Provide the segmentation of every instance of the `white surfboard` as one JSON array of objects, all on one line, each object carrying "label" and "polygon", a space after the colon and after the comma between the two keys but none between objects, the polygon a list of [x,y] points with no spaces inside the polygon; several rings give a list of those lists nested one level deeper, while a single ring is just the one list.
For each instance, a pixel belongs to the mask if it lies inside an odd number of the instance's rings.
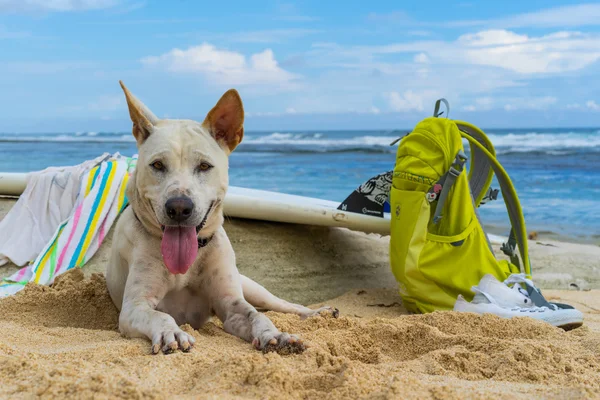
[{"label": "white surfboard", "polygon": [[[351,212],[342,211],[337,209],[340,203],[326,200],[267,191],[230,186],[224,202],[224,212],[226,216],[249,219],[299,224],[335,227],[344,227],[362,232],[389,235],[390,230],[389,221],[389,214],[384,215],[384,218]],[[0,195],[18,196],[25,190],[27,173],[0,173]]]},{"label": "white surfboard", "polygon": [[0,173],[0,195],[9,196],[19,196],[25,190],[26,184],[26,173]]},{"label": "white surfboard", "polygon": [[338,210],[339,202],[267,191],[230,186],[224,202],[224,213],[229,216],[234,217],[319,226],[343,227],[367,233],[377,233],[383,235],[390,235],[390,215],[386,213],[383,218],[374,216]]},{"label": "white surfboard", "polygon": [[[224,202],[224,212],[226,216],[239,218],[308,225],[335,227],[343,227],[357,231],[386,235],[390,235],[390,213],[385,213],[381,217],[339,210],[340,203],[333,201],[268,191],[230,186]],[[18,196],[25,190],[27,173],[0,173],[0,195]],[[496,244],[502,244],[507,239],[494,235],[489,235],[490,241]]]}]

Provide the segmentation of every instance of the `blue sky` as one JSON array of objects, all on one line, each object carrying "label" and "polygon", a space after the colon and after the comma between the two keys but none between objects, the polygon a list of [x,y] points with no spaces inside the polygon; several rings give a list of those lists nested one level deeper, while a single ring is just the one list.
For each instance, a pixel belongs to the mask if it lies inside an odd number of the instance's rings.
[{"label": "blue sky", "polygon": [[330,2],[230,1],[226,2],[127,0],[0,0],[0,132],[38,132],[128,130],[130,126],[124,99],[118,84],[119,78],[160,117],[201,119],[227,88],[237,87],[245,103],[247,130],[296,129],[383,129],[411,127],[431,112],[436,98],[447,97],[452,107],[450,116],[488,127],[555,127],[600,126],[600,4],[557,1],[429,1],[425,2],[361,1]]}]

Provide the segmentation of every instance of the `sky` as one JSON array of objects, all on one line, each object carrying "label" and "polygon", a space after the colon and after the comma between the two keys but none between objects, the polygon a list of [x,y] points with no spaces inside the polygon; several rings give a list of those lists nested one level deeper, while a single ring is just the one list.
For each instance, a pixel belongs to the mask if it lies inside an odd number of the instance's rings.
[{"label": "sky", "polygon": [[129,131],[127,108],[118,81],[122,80],[159,118],[185,118],[201,120],[227,89],[237,88],[245,104],[247,130],[405,129],[432,114],[435,100],[443,96],[451,103],[450,117],[469,121],[485,128],[550,127],[600,127],[600,3],[546,0],[510,1],[361,1],[327,2],[234,1],[212,2],[185,0],[0,0],[0,132]]}]

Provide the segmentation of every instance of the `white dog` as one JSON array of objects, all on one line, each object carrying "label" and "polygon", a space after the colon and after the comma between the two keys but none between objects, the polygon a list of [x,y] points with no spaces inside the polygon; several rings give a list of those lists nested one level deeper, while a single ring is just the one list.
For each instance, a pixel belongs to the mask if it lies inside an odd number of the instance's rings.
[{"label": "white dog", "polygon": [[214,314],[223,322],[225,331],[252,343],[258,350],[300,352],[306,347],[297,336],[280,332],[264,314],[258,312],[255,307],[299,315],[304,318],[326,311],[337,317],[338,311],[329,307],[314,310],[277,298],[260,285],[238,272],[234,252],[222,225],[224,220],[222,206],[228,186],[228,156],[242,140],[244,114],[242,102],[236,90],[228,90],[209,113],[203,123],[187,120],[160,120],[129,92],[121,82],[127,101],[139,152],[137,167],[127,187],[127,195],[131,206],[124,211],[117,224],[114,236],[112,253],[106,276],[109,293],[120,312],[119,330],[129,337],[148,337],[152,342],[152,352],[190,351],[195,339],[178,326],[188,323],[195,329],[199,328]]}]

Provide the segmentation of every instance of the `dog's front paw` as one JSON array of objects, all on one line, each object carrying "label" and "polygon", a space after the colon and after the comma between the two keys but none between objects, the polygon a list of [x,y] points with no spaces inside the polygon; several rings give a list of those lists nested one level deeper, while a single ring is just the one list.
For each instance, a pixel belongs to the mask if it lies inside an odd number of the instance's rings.
[{"label": "dog's front paw", "polygon": [[154,335],[152,341],[152,354],[158,354],[162,347],[163,353],[170,354],[179,348],[180,349],[185,352],[189,352],[196,341],[193,336],[185,332],[178,327],[173,329],[169,328],[160,331]]},{"label": "dog's front paw", "polygon": [[334,318],[338,318],[339,316],[339,310],[336,308],[328,306],[324,306],[324,307],[319,308],[302,314],[301,317],[303,319],[310,317],[322,315],[328,315],[333,317]]},{"label": "dog's front paw", "polygon": [[287,333],[275,332],[263,334],[260,338],[254,338],[252,343],[256,349],[260,350],[264,353],[273,352],[284,355],[291,354],[301,354],[307,347],[300,338],[295,335],[291,335]]}]

